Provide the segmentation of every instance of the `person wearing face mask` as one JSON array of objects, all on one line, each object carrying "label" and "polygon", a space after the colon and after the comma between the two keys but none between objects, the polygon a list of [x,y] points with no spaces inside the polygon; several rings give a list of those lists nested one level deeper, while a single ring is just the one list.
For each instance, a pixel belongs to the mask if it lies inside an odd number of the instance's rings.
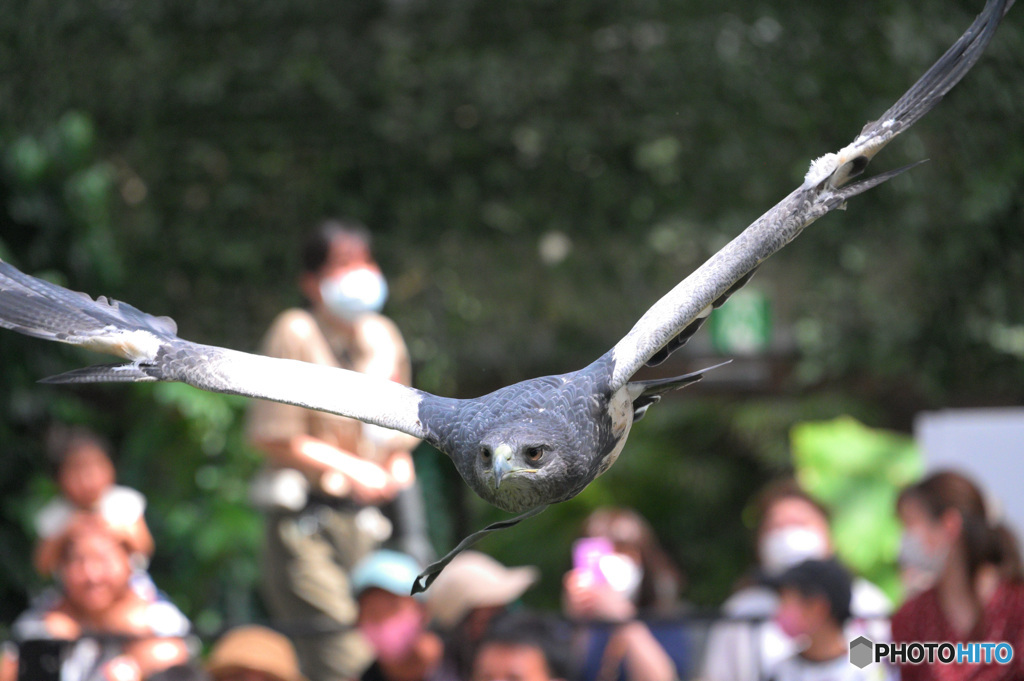
[{"label": "person wearing face mask", "polygon": [[934,473],[901,493],[896,509],[905,529],[900,558],[904,570],[913,570],[932,584],[906,601],[892,618],[893,642],[935,641],[956,643],[965,642],[1009,642],[1017,652],[1010,664],[932,664],[900,665],[902,681],[1024,679],[1024,623],[1024,581],[1016,541],[1007,528],[991,519],[982,493],[972,481],[960,473],[946,470]]},{"label": "person wearing face mask", "polygon": [[352,585],[359,604],[358,629],[375,650],[375,662],[362,674],[361,681],[424,681],[431,678],[440,665],[443,655],[443,643],[438,635],[427,629],[429,614],[422,599],[408,595],[421,567],[411,556],[387,549],[375,551],[358,564],[352,574]]},{"label": "person wearing face mask", "polygon": [[585,520],[580,539],[574,545],[573,569],[563,578],[564,611],[568,618],[580,624],[576,639],[577,656],[581,661],[580,678],[585,680],[667,681],[685,676],[688,670],[687,641],[682,627],[657,622],[657,618],[680,614],[678,595],[682,576],[660,545],[647,521],[638,512],[623,508],[603,508],[595,511]]},{"label": "person wearing face mask", "polygon": [[[833,556],[827,510],[800,488],[794,479],[787,478],[770,483],[754,499],[757,520],[756,541],[758,564],[746,581],[722,606],[723,620],[712,625],[708,633],[701,676],[705,681],[755,681],[766,678],[769,671],[782,660],[798,651],[798,642],[780,628],[774,619],[779,603],[778,596],[770,581],[804,560],[824,560]],[[845,627],[850,640],[864,634],[874,641],[888,641],[890,636],[886,619],[892,604],[878,587],[859,577],[853,580],[851,602],[852,616]]]},{"label": "person wearing face mask", "polygon": [[[253,483],[252,498],[265,512],[266,528],[261,577],[265,603],[272,617],[283,626],[302,621],[317,621],[336,631],[294,639],[303,672],[313,681],[357,679],[373,660],[373,651],[353,628],[358,610],[350,589],[349,574],[358,561],[392,535],[393,523],[380,509],[414,487],[415,478],[410,451],[418,442],[409,436],[344,418],[288,405],[254,400],[249,407],[247,437],[267,458],[268,466]],[[266,355],[346,368],[410,385],[411,369],[407,349],[395,324],[380,313],[389,289],[370,251],[369,233],[361,226],[328,220],[308,238],[303,249],[300,288],[309,306],[285,310],[274,320],[260,347]]]},{"label": "person wearing face mask", "polygon": [[785,571],[772,581],[779,595],[779,603],[774,620],[787,635],[802,642],[801,649],[775,666],[769,675],[770,681],[885,681],[888,671],[884,665],[871,665],[862,669],[851,664],[849,660],[849,641],[843,628],[850,617],[852,582],[849,572],[836,559],[803,561]]}]

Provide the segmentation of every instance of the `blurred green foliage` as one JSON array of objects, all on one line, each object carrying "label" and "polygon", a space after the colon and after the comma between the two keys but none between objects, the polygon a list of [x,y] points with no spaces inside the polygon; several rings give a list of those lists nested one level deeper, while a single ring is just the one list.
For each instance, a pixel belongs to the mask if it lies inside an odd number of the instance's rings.
[{"label": "blurred green foliage", "polygon": [[[388,309],[408,338],[420,388],[465,397],[537,374],[575,369],[609,348],[656,298],[801,180],[809,159],[845,144],[866,120],[878,115],[952,42],[981,7],[980,0],[867,1],[862,3],[593,1],[361,0],[154,2],[12,0],[0,15],[0,254],[31,273],[174,317],[186,338],[251,350],[275,313],[296,301],[297,250],[304,231],[325,215],[351,215],[370,224],[393,293]],[[1017,403],[1024,397],[1024,311],[1016,301],[1024,285],[1024,29],[1013,12],[976,68],[940,107],[879,158],[885,168],[928,156],[932,162],[852,203],[848,213],[830,216],[761,269],[756,280],[776,314],[775,379],[748,392],[698,386],[659,406],[635,430],[620,462],[578,499],[488,541],[485,547],[509,563],[538,563],[546,569],[537,600],[554,604],[576,524],[589,509],[603,503],[632,504],[647,514],[690,576],[690,597],[701,604],[721,600],[752,557],[745,502],[768,476],[789,470],[788,431],[795,422],[849,413],[871,425],[907,429],[914,412],[928,407]],[[0,604],[0,621],[10,621],[35,583],[28,566],[30,514],[46,493],[41,435],[53,419],[88,423],[112,437],[124,482],[146,492],[158,547],[153,576],[205,628],[260,612],[254,586],[260,521],[245,503],[245,483],[258,463],[239,435],[242,402],[174,386],[43,388],[33,381],[96,358],[5,333],[0,334]],[[497,513],[469,496],[443,457],[426,450],[416,452],[439,550]],[[675,365],[690,368],[708,344],[697,337]]]},{"label": "blurred green foliage", "polygon": [[924,462],[912,439],[904,434],[869,428],[849,416],[828,421],[799,423],[791,430],[792,451],[797,478],[803,488],[830,509],[832,532],[837,552],[851,569],[883,588],[894,602],[899,602],[902,592],[897,564],[901,527],[896,514],[896,501],[901,490],[919,479],[924,471]]}]

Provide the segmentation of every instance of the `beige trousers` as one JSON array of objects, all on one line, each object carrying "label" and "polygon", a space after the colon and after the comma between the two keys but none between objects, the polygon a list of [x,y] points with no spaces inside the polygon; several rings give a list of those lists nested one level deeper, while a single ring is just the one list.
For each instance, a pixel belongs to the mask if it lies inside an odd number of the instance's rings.
[{"label": "beige trousers", "polygon": [[359,606],[351,594],[349,575],[354,565],[375,547],[374,540],[358,528],[355,511],[313,504],[298,513],[272,511],[267,513],[262,573],[263,597],[276,626],[289,633],[295,645],[303,672],[312,681],[341,681],[358,678],[373,660],[373,652],[365,638],[354,627]]}]

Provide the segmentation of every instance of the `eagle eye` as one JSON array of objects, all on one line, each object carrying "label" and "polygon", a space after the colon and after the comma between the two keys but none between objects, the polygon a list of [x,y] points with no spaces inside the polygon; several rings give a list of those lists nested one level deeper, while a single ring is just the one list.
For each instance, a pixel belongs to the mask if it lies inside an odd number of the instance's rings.
[{"label": "eagle eye", "polygon": [[542,446],[532,446],[525,449],[525,458],[532,463],[536,463],[542,458],[545,448]]},{"label": "eagle eye", "polygon": [[486,463],[490,461],[492,457],[492,452],[490,448],[486,446],[481,446],[480,451],[480,458]]}]

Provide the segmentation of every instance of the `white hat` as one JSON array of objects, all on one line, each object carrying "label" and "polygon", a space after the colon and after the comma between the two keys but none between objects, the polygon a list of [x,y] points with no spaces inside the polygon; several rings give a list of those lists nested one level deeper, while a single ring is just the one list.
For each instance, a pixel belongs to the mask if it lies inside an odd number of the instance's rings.
[{"label": "white hat", "polygon": [[536,567],[528,566],[509,568],[491,557],[479,552],[470,550],[460,553],[445,568],[426,592],[427,606],[436,624],[445,629],[451,629],[460,623],[470,611],[476,608],[511,604],[539,579],[539,572]]}]

